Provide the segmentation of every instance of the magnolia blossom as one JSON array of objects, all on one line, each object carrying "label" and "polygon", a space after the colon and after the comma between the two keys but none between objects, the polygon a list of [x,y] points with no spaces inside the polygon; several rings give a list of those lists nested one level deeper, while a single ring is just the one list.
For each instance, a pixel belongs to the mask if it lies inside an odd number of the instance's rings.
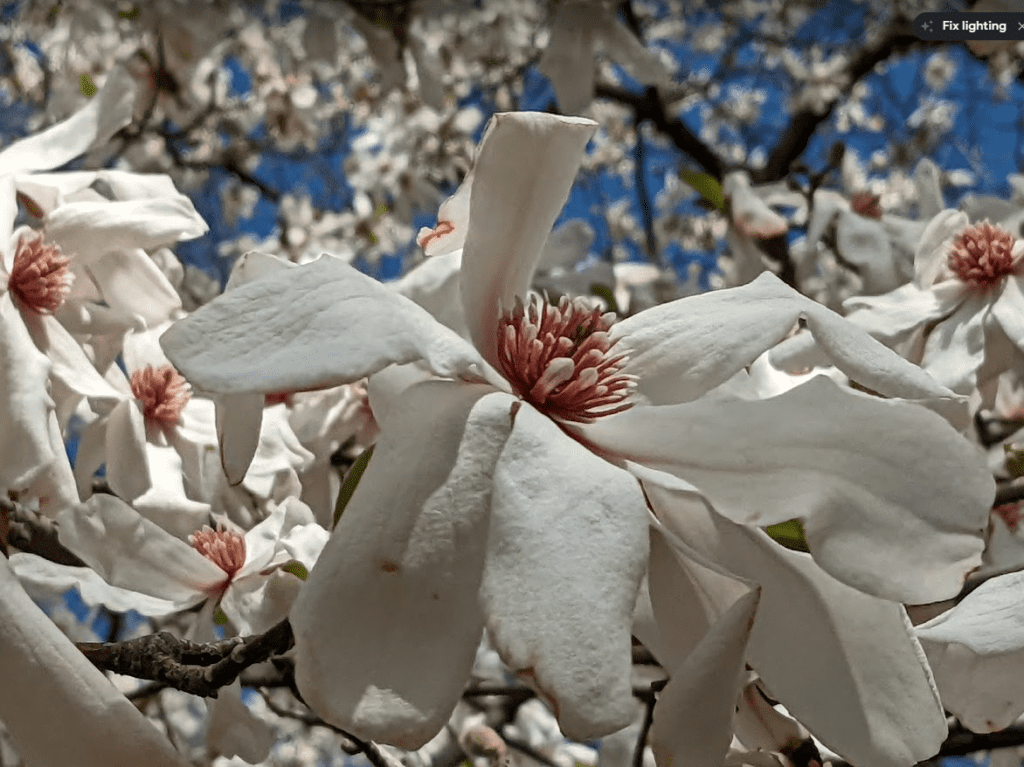
[{"label": "magnolia blossom", "polygon": [[292,564],[310,570],[326,540],[326,531],[314,522],[310,509],[294,498],[275,507],[269,516],[244,534],[234,529],[204,527],[190,535],[187,543],[167,532],[112,495],[96,495],[81,506],[58,514],[60,542],[87,563],[86,568],[60,565],[28,553],[11,556],[11,567],[22,582],[51,593],[62,593],[75,585],[86,603],[103,605],[116,612],[134,610],[147,616],[164,616],[205,602],[220,608],[240,634],[250,635],[264,631],[286,615],[300,583]]},{"label": "magnolia blossom", "polygon": [[992,404],[999,374],[1024,363],[1024,268],[1022,264],[1024,244],[1009,232],[987,222],[969,224],[966,214],[948,209],[932,219],[922,235],[916,251],[913,282],[881,296],[851,298],[845,304],[851,320],[923,368],[939,382],[964,395],[980,388],[984,404]]},{"label": "magnolia blossom", "polygon": [[[236,288],[167,330],[161,341],[168,356],[193,384],[229,397],[338,385],[370,375],[370,397],[381,431],[374,456],[290,616],[296,635],[296,679],[305,699],[324,719],[361,735],[410,748],[422,745],[444,725],[460,695],[484,627],[504,661],[551,701],[567,736],[585,740],[613,732],[632,721],[630,640],[638,590],[648,563],[649,496],[660,486],[710,502],[713,517],[752,534],[763,565],[713,564],[733,584],[700,627],[717,632],[701,652],[725,669],[742,666],[747,635],[763,637],[756,658],[790,710],[812,718],[820,737],[872,764],[910,764],[936,750],[944,723],[926,668],[897,601],[928,602],[955,594],[981,557],[981,534],[994,486],[979,456],[946,422],[923,408],[842,389],[821,377],[766,401],[706,396],[786,336],[801,316],[849,378],[886,395],[949,401],[953,394],[843,320],[766,274],[746,287],[684,299],[618,321],[578,298],[552,305],[527,290],[554,220],[564,203],[594,124],[587,120],[527,113],[497,115],[485,135],[474,167],[459,291],[472,345],[404,297],[329,256],[304,266],[277,269]],[[781,547],[747,528],[801,517],[819,567],[806,556],[795,566]],[[813,699],[789,657],[791,652],[816,658],[814,684],[840,690],[829,702]],[[712,684],[701,663],[667,663],[680,690]],[[802,612],[822,626],[783,647],[776,631]],[[732,692],[715,693],[715,732],[727,730],[741,678]],[[653,611],[655,623],[673,627],[693,587]],[[669,535],[686,526],[671,498],[652,507]],[[705,540],[694,561],[715,563],[728,556]],[[651,565],[671,569],[676,553],[663,547]],[[799,608],[781,597],[796,582],[804,589]],[[685,721],[700,697],[690,696],[674,709]],[[729,746],[714,738],[708,758]],[[913,467],[903,463],[907,448],[918,453]]]}]

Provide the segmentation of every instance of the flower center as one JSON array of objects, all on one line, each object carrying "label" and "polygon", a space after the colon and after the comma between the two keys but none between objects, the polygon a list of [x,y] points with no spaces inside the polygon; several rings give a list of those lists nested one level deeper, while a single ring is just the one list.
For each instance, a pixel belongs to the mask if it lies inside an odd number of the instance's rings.
[{"label": "flower center", "polygon": [[245,538],[237,532],[220,529],[214,530],[208,526],[204,526],[201,530],[190,536],[189,541],[196,550],[227,573],[229,577],[233,577],[242,567],[245,561],[246,553]]},{"label": "flower center", "polygon": [[191,395],[190,387],[182,375],[169,365],[165,365],[158,368],[151,366],[137,370],[132,375],[130,385],[133,396],[142,401],[145,419],[167,426],[174,426],[178,424],[181,414]]},{"label": "flower center", "polygon": [[1014,263],[1013,251],[1016,241],[1012,234],[985,221],[979,224],[967,227],[955,237],[948,259],[948,267],[961,281],[978,286],[987,286],[993,284],[1012,271]]},{"label": "flower center", "polygon": [[556,307],[533,293],[525,306],[517,297],[516,307],[502,315],[497,330],[498,357],[501,370],[519,396],[550,416],[570,421],[589,423],[597,418],[626,410],[633,405],[629,398],[636,384],[635,376],[621,373],[629,354],[613,352],[617,341],[610,338],[608,332],[615,319],[614,313],[604,313],[581,298],[562,298]]},{"label": "flower center", "polygon": [[19,239],[8,284],[11,291],[27,309],[40,314],[51,313],[62,305],[70,289],[73,276],[68,268],[71,258],[63,255],[57,246],[46,244],[41,233]]},{"label": "flower center", "polygon": [[880,197],[868,191],[861,191],[853,194],[850,201],[852,210],[860,215],[868,218],[879,219],[883,216],[883,212],[880,206]]}]

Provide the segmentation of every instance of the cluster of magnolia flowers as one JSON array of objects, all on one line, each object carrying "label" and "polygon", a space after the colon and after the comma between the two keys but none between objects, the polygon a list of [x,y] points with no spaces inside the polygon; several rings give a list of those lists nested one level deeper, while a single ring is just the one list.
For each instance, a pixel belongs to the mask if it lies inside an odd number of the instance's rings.
[{"label": "cluster of magnolia flowers", "polygon": [[[20,551],[0,560],[0,719],[28,764],[185,764],[184,759],[28,598],[77,588],[86,603],[155,620],[181,615],[189,640],[212,641],[218,623],[239,636],[262,633],[287,616],[294,633],[295,685],[317,718],[354,736],[429,755],[446,736],[476,756],[503,754],[504,741],[461,702],[468,679],[513,677],[539,698],[514,726],[548,740],[603,741],[610,754],[644,717],[635,694],[634,640],[650,651],[661,669],[649,742],[658,765],[787,764],[789,750],[808,737],[854,764],[910,765],[936,754],[947,733],[946,709],[974,730],[1000,729],[1024,713],[1017,574],[994,577],[955,605],[968,575],[982,565],[995,485],[987,457],[970,430],[972,415],[1013,401],[1024,326],[1017,270],[1022,248],[1009,230],[943,210],[924,225],[916,244],[913,283],[849,302],[847,319],[765,273],[738,287],[648,306],[621,319],[580,295],[555,300],[530,290],[538,269],[551,262],[552,232],[596,126],[589,120],[532,113],[499,114],[488,126],[469,177],[418,240],[430,258],[395,284],[383,285],[330,254],[301,265],[254,251],[239,260],[223,295],[188,316],[161,265],[174,264],[165,247],[203,232],[204,224],[168,179],[115,171],[48,173],[108,136],[129,118],[111,85],[82,114],[0,153],[4,293],[0,297],[0,488],[27,513],[50,519],[74,566]],[[742,177],[728,181],[735,242],[778,234],[779,223]],[[374,449],[340,517],[334,518],[340,483],[330,457],[345,444]],[[808,552],[781,546],[764,527],[799,520]],[[207,743],[212,751],[256,762],[267,757],[255,734],[244,744]],[[233,689],[214,702],[210,721],[236,714],[254,732]],[[875,220],[876,206],[860,200],[848,214]],[[40,723],[56,719],[68,736],[54,739]],[[582,747],[559,757],[588,762],[594,752]],[[14,230],[19,200],[30,229]]]}]

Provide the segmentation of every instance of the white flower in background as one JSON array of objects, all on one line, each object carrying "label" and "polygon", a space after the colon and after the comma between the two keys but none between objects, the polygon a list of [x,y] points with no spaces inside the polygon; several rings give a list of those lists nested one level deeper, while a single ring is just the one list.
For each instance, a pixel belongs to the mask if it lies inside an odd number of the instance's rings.
[{"label": "white flower in background", "polygon": [[[362,736],[418,748],[445,725],[468,677],[484,626],[505,662],[553,701],[567,736],[584,739],[611,732],[632,721],[630,642],[638,584],[647,564],[649,512],[640,485],[653,498],[662,534],[680,542],[678,552],[663,545],[650,564],[675,579],[673,567],[712,567],[740,576],[705,610],[691,585],[659,591],[658,629],[672,639],[682,621],[696,620],[663,656],[679,692],[712,683],[701,664],[686,666],[672,652],[694,647],[714,628],[703,654],[720,668],[741,668],[749,638],[752,662],[785,704],[823,739],[867,764],[909,764],[934,752],[945,733],[944,717],[898,600],[928,602],[954,595],[977,562],[994,485],[978,454],[944,420],[922,408],[843,390],[820,376],[778,397],[758,402],[706,396],[788,335],[801,317],[849,378],[889,396],[948,400],[953,394],[842,319],[767,275],[744,287],[695,297],[653,308],[617,323],[577,298],[553,306],[526,292],[552,225],[566,199],[593,123],[520,112],[495,117],[483,139],[474,172],[459,280],[472,345],[402,296],[330,256],[301,267],[275,268],[232,290],[168,330],[160,340],[169,357],[195,385],[231,398],[333,386],[370,376],[370,394],[382,431],[373,457],[291,616],[296,635],[298,685],[317,714]],[[801,517],[814,558],[786,551],[753,527]],[[727,732],[735,708],[728,692],[719,690],[701,720]],[[737,540],[727,551],[715,541],[715,525]],[[807,679],[832,691],[826,699],[808,694]],[[693,499],[708,517],[688,523]],[[697,698],[681,696],[676,712],[690,711]],[[434,373],[391,367],[417,361]],[[708,758],[729,745],[708,740]],[[913,449],[920,474],[904,464]]]},{"label": "white flower in background", "polygon": [[920,366],[938,381],[958,393],[969,394],[980,388],[984,405],[991,405],[1000,373],[1024,364],[1024,272],[1021,265],[1024,243],[1008,232],[987,222],[970,225],[965,213],[948,210],[937,215],[926,227],[916,250],[914,282],[880,296],[850,298],[845,304],[849,319]]},{"label": "white flower in background", "polygon": [[788,221],[769,206],[769,201],[776,201],[777,195],[775,188],[757,189],[751,187],[749,176],[745,172],[736,171],[726,175],[722,185],[722,192],[728,204],[729,225],[726,234],[726,239],[733,257],[729,278],[729,285],[740,285],[748,283],[767,269],[762,251],[756,243],[785,235],[788,230]]},{"label": "white flower in background", "polygon": [[275,507],[268,517],[245,533],[220,526],[215,530],[206,525],[189,536],[187,542],[165,531],[114,496],[96,495],[79,507],[58,514],[60,542],[87,563],[86,568],[60,565],[30,554],[13,554],[9,563],[21,582],[54,595],[76,586],[87,605],[102,605],[117,613],[133,610],[148,616],[163,616],[205,603],[222,610],[240,635],[250,635],[265,631],[285,616],[301,584],[293,564],[311,570],[327,538],[327,532],[314,521],[309,508],[294,498]]},{"label": "white flower in background", "polygon": [[548,44],[538,63],[538,69],[552,82],[560,109],[567,114],[580,114],[588,108],[594,96],[596,53],[602,49],[617,63],[622,65],[632,76],[645,85],[666,85],[669,81],[668,73],[655,52],[648,49],[617,18],[614,8],[603,0],[560,0],[554,12]]}]

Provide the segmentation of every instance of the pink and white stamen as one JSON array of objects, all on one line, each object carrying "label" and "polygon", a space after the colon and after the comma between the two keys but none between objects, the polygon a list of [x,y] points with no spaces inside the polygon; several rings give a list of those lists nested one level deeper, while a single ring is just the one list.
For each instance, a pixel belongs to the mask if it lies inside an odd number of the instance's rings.
[{"label": "pink and white stamen", "polygon": [[201,554],[222,569],[229,577],[233,577],[244,565],[246,556],[246,548],[244,536],[237,532],[225,530],[219,527],[215,530],[205,525],[202,529],[189,537],[190,544]]},{"label": "pink and white stamen", "polygon": [[599,418],[632,408],[631,396],[636,386],[636,376],[621,372],[628,358],[628,352],[616,349],[618,339],[613,340],[608,332],[616,318],[613,312],[604,313],[586,299],[562,297],[556,307],[537,294],[531,294],[525,304],[517,297],[515,307],[501,316],[497,331],[498,359],[501,371],[520,397],[551,417],[574,422],[589,423]]},{"label": "pink and white stamen", "polygon": [[145,418],[163,426],[174,426],[178,424],[182,413],[191,396],[191,389],[185,378],[170,365],[157,367],[150,366],[137,370],[132,374],[130,385],[133,396],[141,401]]},{"label": "pink and white stamen", "polygon": [[47,244],[41,233],[21,238],[18,243],[8,283],[9,290],[26,309],[41,314],[50,314],[63,304],[70,290],[73,276],[68,267],[71,258],[62,254],[57,245]]},{"label": "pink and white stamen", "polygon": [[964,282],[977,287],[987,287],[996,283],[1014,270],[1016,238],[1010,233],[999,227],[984,221],[963,229],[954,239],[947,263],[951,272]]}]

